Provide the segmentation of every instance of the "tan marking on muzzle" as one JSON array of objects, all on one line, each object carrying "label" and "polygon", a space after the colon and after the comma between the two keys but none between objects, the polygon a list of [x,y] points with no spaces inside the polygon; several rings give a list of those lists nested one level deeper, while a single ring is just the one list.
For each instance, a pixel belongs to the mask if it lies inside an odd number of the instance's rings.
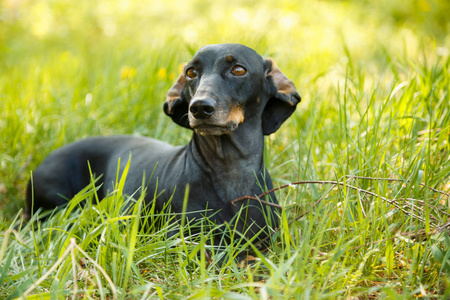
[{"label": "tan marking on muzzle", "polygon": [[242,107],[235,105],[230,108],[230,111],[228,117],[228,122],[233,122],[239,124],[243,123],[244,121],[244,113]]}]

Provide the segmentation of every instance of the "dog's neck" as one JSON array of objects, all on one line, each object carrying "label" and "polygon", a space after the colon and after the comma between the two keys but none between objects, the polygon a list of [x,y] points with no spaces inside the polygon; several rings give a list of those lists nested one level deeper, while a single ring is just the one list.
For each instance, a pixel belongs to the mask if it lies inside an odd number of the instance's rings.
[{"label": "dog's neck", "polygon": [[227,134],[215,136],[213,135],[201,135],[194,132],[194,136],[189,145],[190,150],[196,162],[206,173],[210,175],[214,182],[218,183],[220,186],[215,187],[219,193],[226,197],[235,197],[252,192],[255,187],[256,175],[260,176],[264,171],[263,155],[264,145],[264,140],[261,123],[247,121],[235,130]]}]

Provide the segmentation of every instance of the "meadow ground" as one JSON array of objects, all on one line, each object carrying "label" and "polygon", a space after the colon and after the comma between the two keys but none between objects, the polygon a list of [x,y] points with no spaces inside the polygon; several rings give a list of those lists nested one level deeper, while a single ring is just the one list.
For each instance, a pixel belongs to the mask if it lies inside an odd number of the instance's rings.
[{"label": "meadow ground", "polygon": [[[302,299],[449,298],[450,270],[449,202],[450,184],[450,107],[449,95],[450,3],[444,0],[314,1],[200,1],[125,1],[3,0],[0,6],[0,298],[55,299],[179,299],[212,298],[235,299]],[[93,135],[130,134],[149,136],[174,144],[184,144],[191,138],[191,132],[172,123],[162,112],[163,97],[180,71],[181,66],[203,45],[224,42],[242,43],[275,60],[284,73],[293,80],[303,98],[296,112],[278,132],[266,138],[265,161],[276,186],[299,182],[276,192],[283,209],[281,226],[274,233],[270,247],[263,253],[257,253],[257,262],[250,266],[239,266],[233,260],[219,268],[217,262],[222,255],[235,256],[240,247],[230,246],[226,252],[214,253],[210,262],[204,249],[211,249],[208,232],[191,241],[181,235],[168,239],[165,234],[181,225],[168,225],[143,231],[139,229],[139,210],[128,216],[121,215],[120,206],[130,199],[119,190],[98,205],[91,204],[96,195],[89,186],[75,200],[89,200],[83,210],[74,205],[56,213],[45,223],[20,223],[25,187],[31,171],[54,149],[69,142]]]}]

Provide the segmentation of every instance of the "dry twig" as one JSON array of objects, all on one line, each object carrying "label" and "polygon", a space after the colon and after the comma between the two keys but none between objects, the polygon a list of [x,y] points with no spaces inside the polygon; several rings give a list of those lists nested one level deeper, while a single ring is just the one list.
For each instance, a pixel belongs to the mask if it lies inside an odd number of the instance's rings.
[{"label": "dry twig", "polygon": [[[257,196],[243,196],[231,201],[231,205],[236,205],[236,202],[247,200],[251,200],[258,201],[263,204],[283,209],[283,206],[260,199],[265,196],[276,191],[296,185],[311,184],[331,184],[331,186],[314,204],[310,209],[293,219],[289,224],[289,225],[300,219],[304,216],[310,213],[312,209],[318,205],[336,186],[340,186],[358,191],[364,195],[369,195],[380,199],[394,206],[405,214],[410,216],[424,223],[425,219],[419,214],[422,210],[421,207],[413,203],[414,202],[425,205],[425,201],[412,198],[391,199],[347,183],[351,180],[358,179],[411,183],[412,181],[408,180],[389,178],[385,178],[369,177],[346,175],[347,180],[342,181],[343,177],[336,181],[299,181],[277,187],[267,191]],[[434,228],[433,232],[440,231],[450,228],[450,222],[442,225],[431,223]],[[425,185],[425,184],[419,182],[419,185],[437,193],[441,194],[450,198],[450,194]],[[436,213],[441,213],[450,216],[450,214],[431,204],[427,203],[428,206]],[[269,238],[267,237],[255,245],[259,247]],[[430,219],[437,223],[438,219],[433,215],[429,214]],[[402,205],[398,203],[403,201],[408,203]],[[274,232],[280,231],[280,228],[275,228]],[[406,208],[410,208],[409,212]]]}]

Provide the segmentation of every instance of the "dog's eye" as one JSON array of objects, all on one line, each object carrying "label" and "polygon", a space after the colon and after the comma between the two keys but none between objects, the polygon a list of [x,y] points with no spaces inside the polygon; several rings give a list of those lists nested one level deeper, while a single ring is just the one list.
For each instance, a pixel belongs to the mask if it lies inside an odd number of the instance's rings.
[{"label": "dog's eye", "polygon": [[188,77],[192,79],[193,78],[197,77],[197,70],[195,68],[191,67],[192,68],[187,69],[186,74]]},{"label": "dog's eye", "polygon": [[234,67],[233,67],[232,71],[231,71],[233,75],[238,76],[242,76],[246,74],[247,72],[247,70],[243,67],[238,65]]}]

